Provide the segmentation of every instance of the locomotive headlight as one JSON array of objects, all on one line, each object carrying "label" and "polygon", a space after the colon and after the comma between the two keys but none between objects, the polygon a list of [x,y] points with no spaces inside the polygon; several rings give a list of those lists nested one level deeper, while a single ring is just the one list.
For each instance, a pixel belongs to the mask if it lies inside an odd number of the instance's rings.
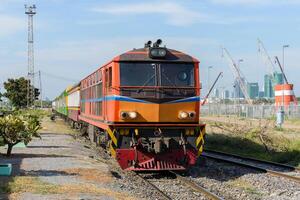
[{"label": "locomotive headlight", "polygon": [[120,114],[121,118],[123,119],[127,118],[128,115],[127,112],[123,112],[123,110]]},{"label": "locomotive headlight", "polygon": [[157,48],[151,48],[149,54],[150,57],[153,58],[163,58],[165,57],[167,53],[167,49],[165,48],[155,47]]},{"label": "locomotive headlight", "polygon": [[137,112],[131,111],[132,112],[128,112],[128,115],[130,119],[134,119],[137,118]]},{"label": "locomotive headlight", "polygon": [[195,118],[196,114],[195,112],[189,112],[188,115],[189,113],[189,118]]},{"label": "locomotive headlight", "polygon": [[180,120],[181,119],[185,119],[188,118],[189,114],[187,112],[181,111],[180,111],[178,116]]},{"label": "locomotive headlight", "polygon": [[125,112],[127,111],[121,111],[120,114],[121,119],[129,119],[127,118],[132,119],[138,118],[137,117],[137,112],[131,111]]}]

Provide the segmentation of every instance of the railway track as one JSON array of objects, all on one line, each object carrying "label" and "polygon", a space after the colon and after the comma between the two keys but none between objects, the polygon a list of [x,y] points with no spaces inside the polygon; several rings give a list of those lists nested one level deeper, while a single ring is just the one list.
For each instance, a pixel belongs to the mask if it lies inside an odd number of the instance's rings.
[{"label": "railway track", "polygon": [[[188,193],[189,195],[188,199],[205,199],[218,200],[222,200],[222,198],[202,187],[194,182],[183,176],[175,172],[171,171],[167,171],[168,175],[162,175],[168,177],[166,178],[156,177],[158,176],[151,177],[143,175],[142,175],[138,173],[135,174],[155,190],[159,193],[163,200],[164,199],[170,200],[173,199],[181,199],[183,198],[176,195],[182,195],[179,193]],[[166,188],[170,189],[169,186],[173,187],[171,188],[177,187],[177,189],[173,191],[166,191]],[[172,178],[167,178],[170,176],[171,174]],[[180,182],[180,184],[176,183]]]},{"label": "railway track", "polygon": [[207,158],[212,159],[219,161],[233,164],[237,165],[254,169],[263,172],[267,173],[274,176],[283,177],[290,180],[300,183],[300,169],[295,167],[278,163],[261,160],[237,155],[223,152],[210,150],[206,150],[202,155],[202,156]]}]

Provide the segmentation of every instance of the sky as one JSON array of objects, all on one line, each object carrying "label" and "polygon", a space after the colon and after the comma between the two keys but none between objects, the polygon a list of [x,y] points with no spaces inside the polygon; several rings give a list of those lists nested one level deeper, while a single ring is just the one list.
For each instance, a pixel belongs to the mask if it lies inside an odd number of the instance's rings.
[{"label": "sky", "polygon": [[[272,59],[277,55],[282,61],[282,45],[290,45],[285,50],[285,71],[289,82],[294,84],[296,95],[300,95],[299,61],[300,43],[300,0],[184,0],[154,0],[150,1],[136,0],[112,0],[108,1],[96,0],[0,0],[0,83],[2,83],[9,78],[15,78],[27,75],[27,17],[24,13],[24,4],[36,4],[37,13],[34,17],[35,61],[35,71],[41,71],[43,96],[53,100],[63,89],[81,79],[116,56],[134,48],[142,47],[146,41],[161,38],[166,46],[189,54],[200,60],[200,75],[203,88],[201,95],[205,96],[208,86],[208,76],[211,84],[219,72],[223,72],[223,76],[217,84],[216,88],[232,90],[234,77],[226,59],[222,55],[221,47],[226,47],[235,61],[242,60],[240,67],[248,82],[259,82],[261,90],[263,86],[263,76],[270,71],[263,61],[258,51],[257,44],[257,37],[262,40]],[[4,86],[0,84],[0,92]],[[208,66],[213,66],[209,71]],[[280,69],[276,65],[276,70]]]}]

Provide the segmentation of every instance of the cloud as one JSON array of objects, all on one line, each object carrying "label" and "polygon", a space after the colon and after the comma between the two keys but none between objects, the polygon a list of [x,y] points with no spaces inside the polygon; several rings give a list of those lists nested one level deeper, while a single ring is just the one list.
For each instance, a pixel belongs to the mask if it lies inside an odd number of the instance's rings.
[{"label": "cloud", "polygon": [[2,36],[6,36],[17,32],[24,29],[26,26],[25,21],[22,19],[15,17],[10,16],[8,15],[0,14],[0,35]]},{"label": "cloud", "polygon": [[[223,16],[219,13],[209,13],[203,9],[199,8],[197,11],[181,4],[173,2],[165,2],[155,1],[151,3],[122,4],[118,4],[102,5],[91,9],[92,11],[116,16],[126,16],[149,15],[157,15],[164,16],[166,23],[170,25],[177,26],[188,26],[199,23],[205,23],[223,25],[228,25],[247,22],[263,22],[265,19],[259,16]],[[238,1],[232,0],[224,0],[233,3]],[[215,3],[222,3],[217,0]],[[250,1],[257,1],[255,0],[247,0]],[[89,24],[88,22],[85,24]]]},{"label": "cloud", "polygon": [[268,6],[289,5],[295,5],[300,4],[300,1],[298,0],[261,0],[211,0],[209,1],[215,4],[228,5],[234,5],[251,6]]},{"label": "cloud", "polygon": [[164,2],[160,2],[156,2],[148,3],[126,4],[121,5],[119,4],[109,5],[105,6],[101,6],[91,9],[96,12],[103,13],[120,16],[125,15],[143,15],[158,14],[166,16],[167,23],[172,25],[179,26],[185,26],[193,24],[197,22],[205,22],[211,19],[209,15],[194,11],[176,3]]}]

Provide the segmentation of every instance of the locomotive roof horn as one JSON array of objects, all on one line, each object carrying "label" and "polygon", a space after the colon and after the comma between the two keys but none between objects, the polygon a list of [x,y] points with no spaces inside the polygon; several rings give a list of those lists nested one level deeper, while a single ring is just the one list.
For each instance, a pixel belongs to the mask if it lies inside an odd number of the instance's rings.
[{"label": "locomotive roof horn", "polygon": [[149,41],[145,43],[144,48],[150,48],[151,47],[152,41],[150,39]]},{"label": "locomotive roof horn", "polygon": [[162,41],[163,40],[159,39],[153,44],[153,47],[159,47],[161,45]]}]

